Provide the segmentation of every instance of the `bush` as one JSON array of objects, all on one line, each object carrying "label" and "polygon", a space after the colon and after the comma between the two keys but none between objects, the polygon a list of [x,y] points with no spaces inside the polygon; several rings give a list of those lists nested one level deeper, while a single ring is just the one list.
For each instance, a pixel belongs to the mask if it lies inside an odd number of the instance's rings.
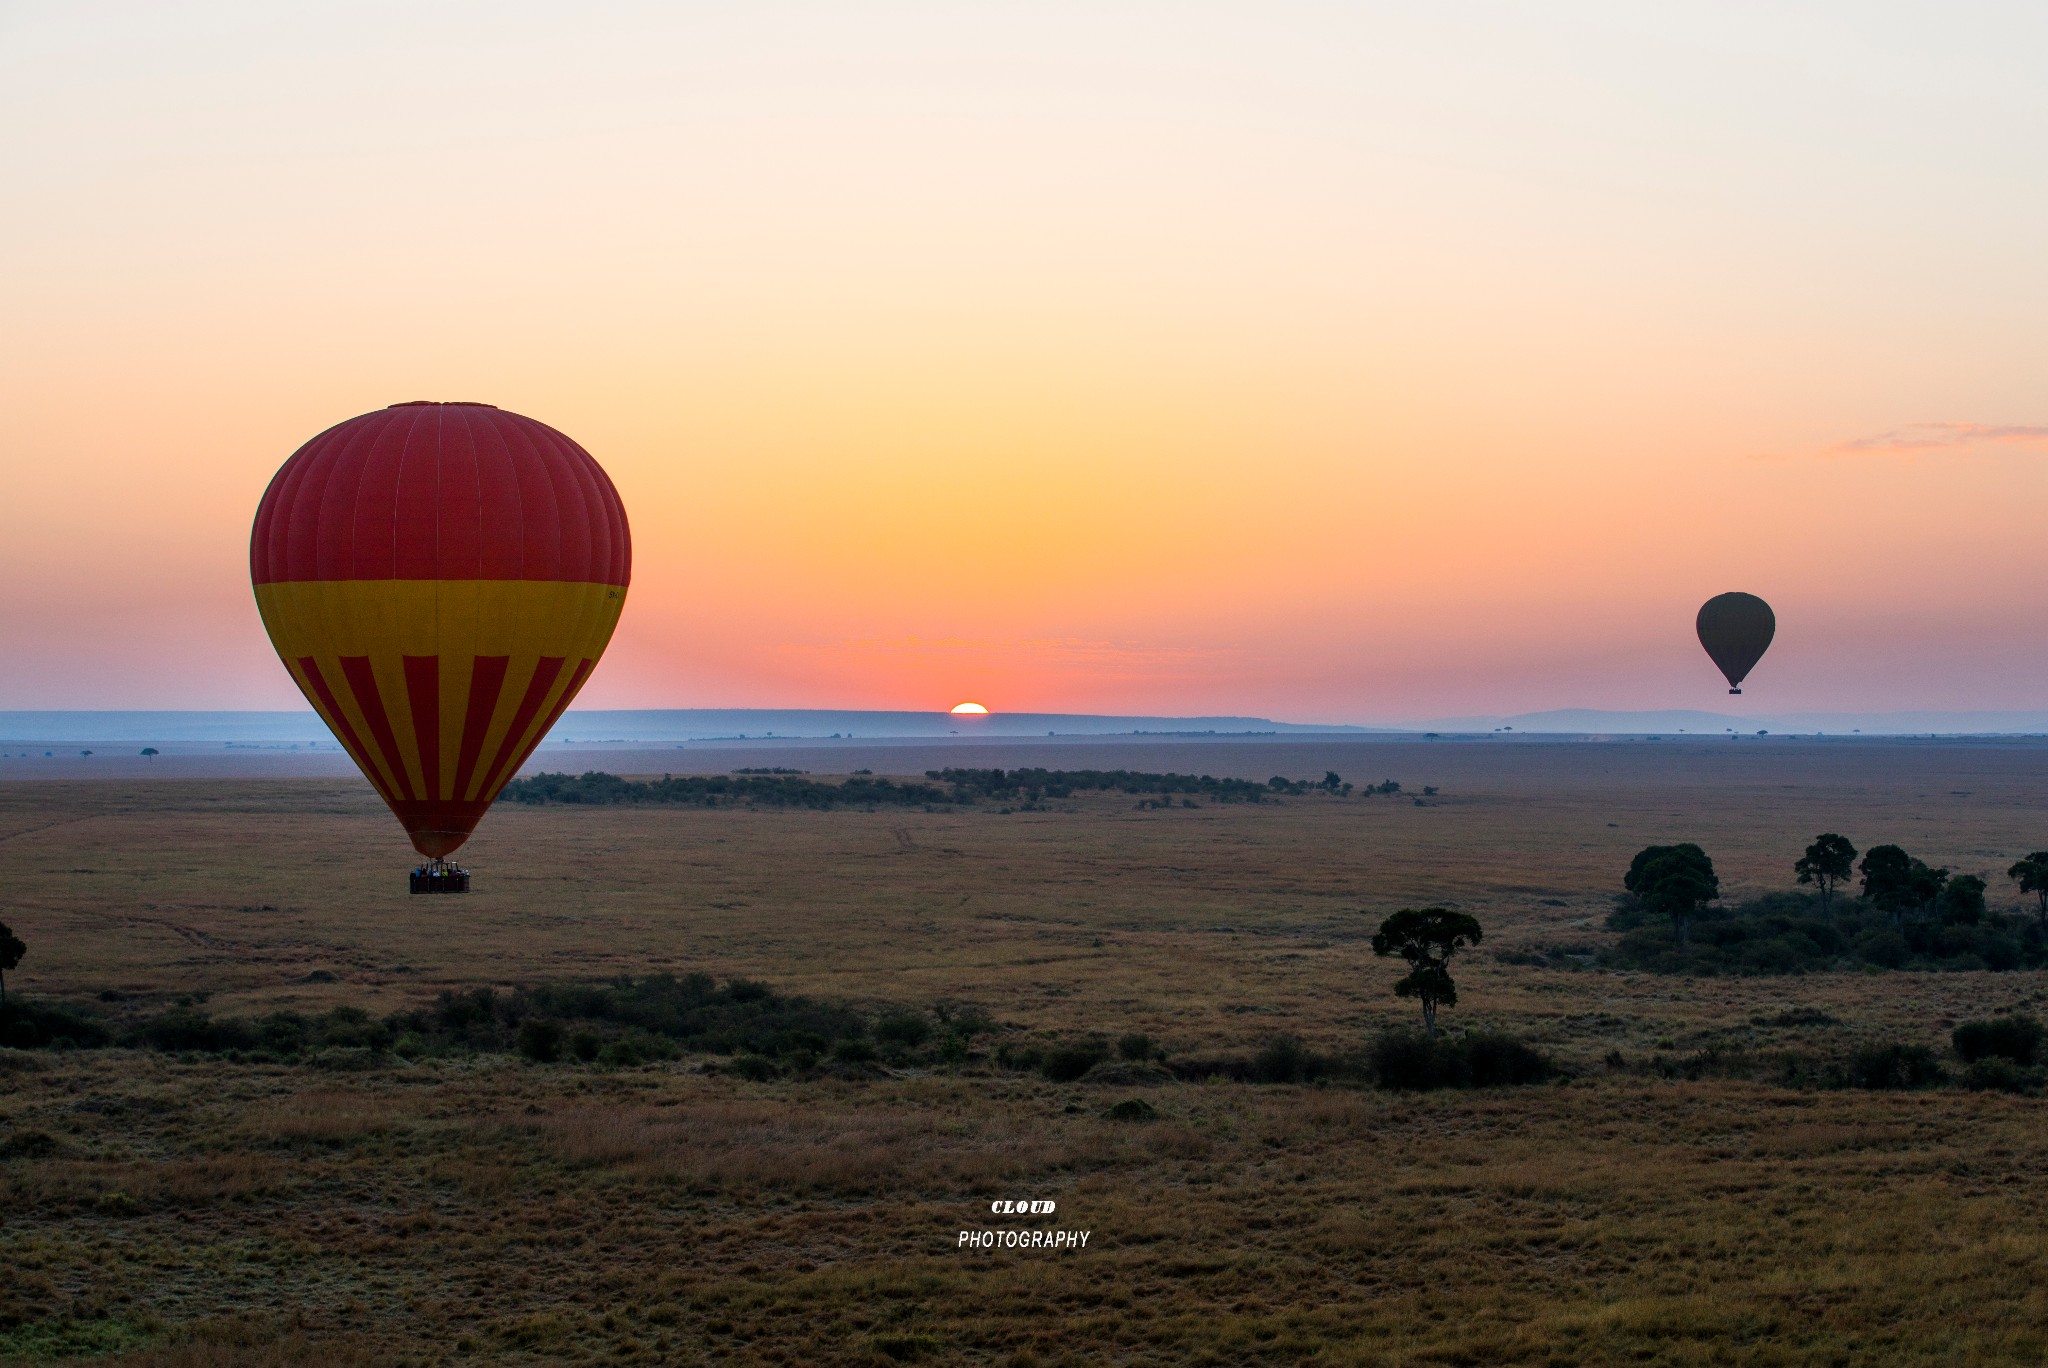
[{"label": "bush", "polygon": [[877,1057],[878,1051],[872,1043],[864,1039],[851,1038],[840,1041],[833,1050],[832,1057],[837,1061],[843,1063],[866,1063],[874,1061]]},{"label": "bush", "polygon": [[1526,1085],[1543,1082],[1552,1076],[1553,1066],[1545,1056],[1523,1042],[1504,1033],[1489,1032],[1466,1036],[1461,1042],[1470,1062],[1470,1082],[1475,1087]]},{"label": "bush", "polygon": [[97,1048],[110,1043],[111,1033],[101,1021],[64,1004],[35,1002],[16,995],[0,1006],[0,1045],[23,1049],[46,1048],[65,1042],[84,1048]]},{"label": "bush", "polygon": [[1141,1033],[1130,1033],[1122,1036],[1117,1043],[1117,1053],[1122,1059],[1130,1061],[1148,1061],[1154,1055],[1154,1046],[1149,1036]]},{"label": "bush", "polygon": [[533,1063],[551,1063],[559,1058],[563,1042],[564,1030],[561,1023],[548,1018],[530,1017],[520,1023],[516,1039],[516,1049],[521,1056]]},{"label": "bush", "polygon": [[1995,1057],[2023,1067],[2048,1061],[2048,1054],[2043,1048],[2048,1032],[2039,1021],[2030,1016],[2014,1015],[1967,1022],[1956,1028],[1952,1035],[1952,1044],[1958,1056],[1967,1064]]},{"label": "bush", "polygon": [[779,1076],[780,1070],[775,1061],[759,1054],[745,1053],[734,1057],[729,1066],[730,1071],[742,1078],[754,1082],[764,1082]]},{"label": "bush", "polygon": [[1126,1098],[1109,1107],[1104,1114],[1107,1119],[1130,1122],[1149,1122],[1157,1119],[1159,1113],[1150,1103],[1140,1098]]},{"label": "bush", "polygon": [[579,1030],[569,1035],[568,1042],[570,1053],[578,1060],[586,1063],[595,1062],[602,1050],[605,1041],[596,1033],[588,1030]]},{"label": "bush", "polygon": [[2011,1093],[2030,1093],[2040,1088],[2048,1071],[2038,1067],[2023,1067],[2002,1056],[1992,1055],[1976,1059],[1967,1065],[1962,1080],[1967,1088],[1978,1091],[1999,1091]]},{"label": "bush", "polygon": [[1072,1082],[1078,1080],[1097,1064],[1108,1058],[1108,1051],[1102,1043],[1097,1041],[1082,1041],[1055,1046],[1044,1052],[1037,1065],[1045,1077],[1054,1082]]},{"label": "bush", "polygon": [[924,1043],[932,1033],[932,1023],[920,1012],[900,1011],[883,1016],[875,1025],[873,1032],[876,1039],[882,1043],[914,1048]]},{"label": "bush", "polygon": [[1300,1083],[1309,1081],[1323,1071],[1323,1061],[1307,1049],[1298,1038],[1291,1035],[1281,1035],[1272,1038],[1254,1055],[1251,1066],[1251,1080],[1261,1083]]},{"label": "bush", "polygon": [[1419,1091],[1446,1088],[1513,1086],[1543,1082],[1555,1075],[1555,1067],[1546,1056],[1517,1038],[1502,1032],[1482,1032],[1436,1039],[1408,1028],[1384,1032],[1374,1041],[1369,1054],[1380,1087],[1392,1090]]},{"label": "bush", "polygon": [[1925,1046],[1890,1044],[1864,1048],[1853,1055],[1848,1066],[1849,1081],[1856,1087],[1874,1090],[1909,1090],[1932,1086],[1944,1080],[1945,1073],[1932,1051]]}]

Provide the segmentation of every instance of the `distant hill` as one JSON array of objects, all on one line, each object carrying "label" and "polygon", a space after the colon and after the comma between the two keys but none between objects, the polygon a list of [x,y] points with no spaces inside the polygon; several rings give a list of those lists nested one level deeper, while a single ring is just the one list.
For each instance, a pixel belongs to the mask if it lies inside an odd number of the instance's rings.
[{"label": "distant hill", "polygon": [[[1110,716],[1018,713],[960,717],[945,713],[816,710],[570,710],[550,734],[546,744],[660,746],[715,739],[942,738],[953,736],[1100,736],[1141,734],[1220,735],[1359,733],[1390,729],[1292,724],[1251,717]],[[302,710],[222,712],[178,711],[0,711],[0,753],[11,747],[156,747],[167,751],[242,748],[333,752],[338,746],[314,713]]]},{"label": "distant hill", "polygon": [[1752,734],[1760,730],[1783,734],[1872,735],[1999,735],[2048,733],[2048,712],[1981,712],[1791,713],[1740,715],[1691,710],[1625,711],[1563,709],[1504,716],[1451,718],[1416,725],[1415,730],[1468,733],[1511,729],[1517,733],[1601,735]]}]

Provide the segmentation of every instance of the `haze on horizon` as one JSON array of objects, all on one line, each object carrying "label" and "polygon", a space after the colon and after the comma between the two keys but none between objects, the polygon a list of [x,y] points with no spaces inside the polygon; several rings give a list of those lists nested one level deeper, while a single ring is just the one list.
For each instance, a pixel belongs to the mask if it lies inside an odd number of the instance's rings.
[{"label": "haze on horizon", "polygon": [[[633,597],[579,708],[809,707],[1271,717],[1364,722],[1572,707],[1753,711],[2038,708],[2048,663],[2048,543],[2035,524],[2048,487],[2048,215],[2046,11],[2030,5],[934,5],[28,4],[0,9],[0,508],[0,708],[299,708],[250,601],[248,523],[269,475],[307,437],[351,415],[409,398],[485,400],[560,427],[605,464],[634,522]],[[1691,638],[1699,602],[1733,588],[1771,601],[1778,639],[1736,699]]]}]

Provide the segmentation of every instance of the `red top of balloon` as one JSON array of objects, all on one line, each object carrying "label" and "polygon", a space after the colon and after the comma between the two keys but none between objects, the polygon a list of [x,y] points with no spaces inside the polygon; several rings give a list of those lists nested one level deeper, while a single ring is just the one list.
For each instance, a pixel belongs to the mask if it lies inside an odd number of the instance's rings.
[{"label": "red top of balloon", "polygon": [[251,567],[255,584],[317,580],[536,580],[627,585],[630,573],[630,537],[621,500],[602,468],[577,443],[544,423],[484,404],[413,401],[348,419],[308,441],[278,471],[261,499],[252,534]]}]

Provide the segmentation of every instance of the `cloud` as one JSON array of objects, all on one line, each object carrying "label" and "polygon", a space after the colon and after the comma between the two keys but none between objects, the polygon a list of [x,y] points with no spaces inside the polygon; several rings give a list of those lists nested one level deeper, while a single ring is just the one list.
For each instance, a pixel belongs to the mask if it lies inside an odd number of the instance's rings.
[{"label": "cloud", "polygon": [[1958,452],[1989,446],[2016,446],[2048,448],[2048,425],[1998,425],[1968,422],[1937,422],[1912,424],[1872,436],[1841,442],[1826,450],[1828,455],[1904,454],[1910,455]]}]

